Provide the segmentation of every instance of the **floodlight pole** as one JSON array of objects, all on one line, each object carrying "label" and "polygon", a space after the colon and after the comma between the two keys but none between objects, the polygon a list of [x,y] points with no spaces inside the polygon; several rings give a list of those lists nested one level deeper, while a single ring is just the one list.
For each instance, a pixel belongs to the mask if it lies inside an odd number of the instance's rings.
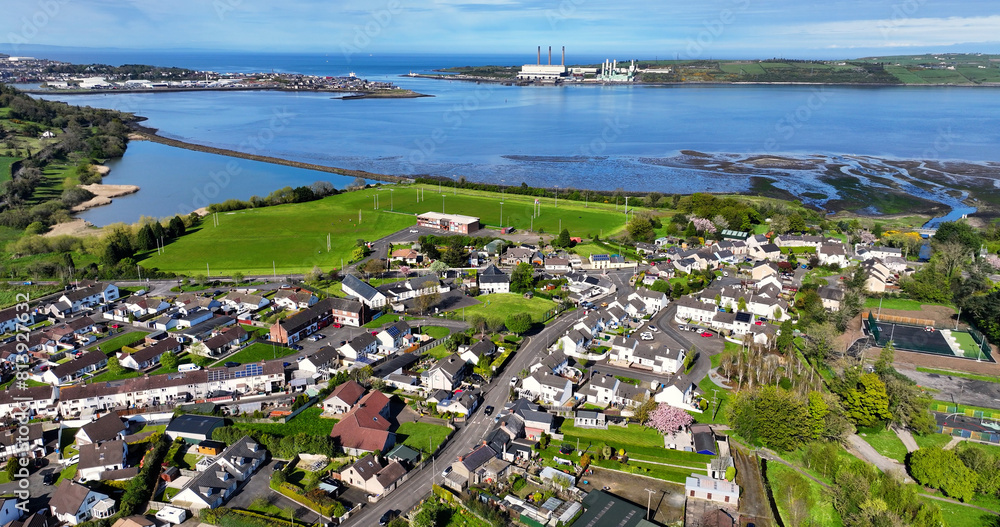
[{"label": "floodlight pole", "polygon": [[648,522],[649,520],[651,501],[651,496],[657,491],[646,488],[647,489],[643,489],[648,493],[647,506],[647,516],[646,518]]}]

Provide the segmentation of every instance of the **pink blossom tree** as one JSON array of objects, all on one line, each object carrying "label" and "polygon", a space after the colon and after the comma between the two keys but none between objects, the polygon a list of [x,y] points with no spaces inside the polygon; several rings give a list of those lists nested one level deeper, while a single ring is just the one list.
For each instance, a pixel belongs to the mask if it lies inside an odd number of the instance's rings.
[{"label": "pink blossom tree", "polygon": [[412,269],[408,265],[404,265],[399,267],[399,271],[404,277],[409,276],[410,273]]},{"label": "pink blossom tree", "polygon": [[708,219],[695,217],[691,220],[698,232],[712,233],[716,233],[716,228],[712,221]]},{"label": "pink blossom tree", "polygon": [[995,269],[1000,269],[1000,256],[991,254],[985,257],[985,261]]},{"label": "pink blossom tree", "polygon": [[690,425],[693,421],[693,417],[682,409],[671,406],[666,403],[660,403],[654,411],[650,413],[649,420],[645,424],[645,426],[656,429],[663,434],[673,434],[685,427]]},{"label": "pink blossom tree", "polygon": [[860,243],[867,244],[874,244],[877,240],[876,236],[868,230],[861,230],[857,235]]}]

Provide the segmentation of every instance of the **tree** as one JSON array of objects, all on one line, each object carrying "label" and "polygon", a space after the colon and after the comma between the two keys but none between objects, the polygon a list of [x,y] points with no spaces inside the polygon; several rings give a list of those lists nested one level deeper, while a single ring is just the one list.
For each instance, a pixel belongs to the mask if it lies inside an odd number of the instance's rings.
[{"label": "tree", "polygon": [[140,228],[136,235],[136,243],[137,249],[143,251],[153,249],[156,245],[156,239],[150,225],[147,224]]},{"label": "tree", "polygon": [[174,369],[178,366],[179,360],[177,356],[171,351],[168,351],[163,353],[160,357],[160,362],[163,367],[167,369]]},{"label": "tree", "polygon": [[909,471],[918,482],[924,485],[939,489],[947,495],[967,502],[973,498],[978,484],[978,475],[963,464],[957,453],[952,450],[944,450],[940,448],[922,448],[910,454]]},{"label": "tree", "polygon": [[369,251],[366,247],[353,247],[351,254],[350,261],[359,261],[363,259],[368,255]]},{"label": "tree", "polygon": [[635,215],[628,223],[626,227],[628,233],[631,240],[635,241],[646,242],[652,241],[655,235],[652,223],[645,215]]},{"label": "tree", "polygon": [[534,268],[529,264],[521,262],[517,264],[511,273],[510,284],[510,291],[520,293],[532,290],[534,286]]},{"label": "tree", "polygon": [[982,243],[982,236],[978,230],[965,221],[959,221],[957,222],[945,222],[940,224],[936,230],[932,240],[932,245],[944,243],[957,243],[964,246],[966,252],[970,253],[974,253],[978,251]]},{"label": "tree", "polygon": [[772,386],[766,386],[755,389],[739,391],[728,408],[730,424],[737,433],[754,443],[781,451],[795,450],[810,433],[807,405],[800,397],[791,392]]},{"label": "tree", "polygon": [[184,235],[186,231],[186,228],[184,223],[180,216],[175,215],[169,222],[166,232],[168,237],[172,238],[176,238]]},{"label": "tree", "polygon": [[664,435],[673,434],[682,429],[690,425],[693,421],[693,417],[685,411],[669,405],[665,403],[661,403],[650,413],[649,420],[644,425],[657,430]]},{"label": "tree", "polygon": [[384,270],[384,264],[380,259],[376,258],[372,258],[364,263],[362,266],[362,270],[368,275],[377,274]]},{"label": "tree", "polygon": [[522,334],[531,329],[532,321],[530,314],[522,312],[520,313],[513,313],[507,316],[505,320],[505,325],[508,330],[516,334]]},{"label": "tree", "polygon": [[655,191],[648,194],[645,199],[646,205],[651,208],[656,208],[663,196],[661,193]]},{"label": "tree", "polygon": [[[6,470],[9,481],[17,481],[16,477],[17,473],[21,468],[20,460],[23,459],[19,456],[12,456],[7,460]],[[27,468],[27,464],[23,467]]]},{"label": "tree", "polygon": [[440,302],[440,293],[436,292],[419,296],[414,299],[415,305],[421,314],[425,313]]},{"label": "tree", "polygon": [[647,397],[640,395],[642,399],[641,403],[634,411],[633,418],[641,423],[645,423],[649,421],[651,413],[657,408],[658,404],[653,397]]},{"label": "tree", "polygon": [[885,384],[875,373],[867,373],[860,377],[856,387],[850,388],[843,396],[845,409],[848,417],[855,425],[862,427],[870,427],[891,417],[889,410],[889,402]]},{"label": "tree", "polygon": [[275,470],[272,474],[271,480],[274,484],[279,486],[283,484],[287,481],[287,476],[283,470]]},{"label": "tree", "polygon": [[687,238],[691,238],[697,236],[697,229],[693,222],[689,221],[684,231],[684,236]]},{"label": "tree", "polygon": [[122,375],[125,371],[127,369],[120,365],[119,359],[116,357],[109,357],[107,363],[108,369],[111,374],[117,376]]},{"label": "tree", "polygon": [[449,266],[444,261],[437,260],[430,264],[429,268],[432,272],[440,274],[441,273],[448,270]]},{"label": "tree", "polygon": [[568,229],[564,228],[560,233],[558,237],[554,242],[553,245],[557,247],[566,248],[571,247],[572,243],[570,234]]},{"label": "tree", "polygon": [[468,263],[468,254],[464,248],[464,247],[457,245],[452,245],[446,250],[441,259],[447,264],[452,267],[465,267]]},{"label": "tree", "polygon": [[775,346],[778,351],[782,353],[788,353],[791,349],[794,343],[794,332],[792,320],[785,320],[780,327],[780,334],[776,337]]},{"label": "tree", "polygon": [[826,417],[829,412],[829,407],[823,397],[822,393],[815,391],[810,391],[808,398],[808,407],[810,435],[812,439],[818,439],[823,436],[826,426]]},{"label": "tree", "polygon": [[892,341],[888,341],[880,352],[879,357],[874,366],[875,373],[884,378],[885,375],[894,370],[893,366],[895,354],[894,346]]},{"label": "tree", "polygon": [[232,278],[235,283],[238,284],[242,283],[244,281],[245,277],[244,273],[240,272],[241,271],[237,271],[232,273]]}]

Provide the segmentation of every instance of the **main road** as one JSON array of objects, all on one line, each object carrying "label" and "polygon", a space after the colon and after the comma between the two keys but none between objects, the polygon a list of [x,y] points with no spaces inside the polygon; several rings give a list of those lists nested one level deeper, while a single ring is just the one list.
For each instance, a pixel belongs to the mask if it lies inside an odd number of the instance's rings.
[{"label": "main road", "polygon": [[[379,503],[368,505],[346,521],[344,525],[364,527],[378,524],[378,519],[387,511],[392,509],[406,511],[415,507],[430,493],[432,484],[441,482],[440,471],[481,441],[493,424],[493,418],[486,416],[480,408],[475,411],[465,424],[460,425],[457,431],[435,458],[435,463],[426,463],[418,470],[411,473],[410,477]],[[484,397],[481,407],[489,405],[499,409],[508,401],[510,388],[509,378],[545,357],[547,346],[561,335],[573,324],[582,318],[582,311],[574,311],[560,315],[536,335],[529,337],[521,349],[515,353],[504,372],[500,373],[483,389]]]}]

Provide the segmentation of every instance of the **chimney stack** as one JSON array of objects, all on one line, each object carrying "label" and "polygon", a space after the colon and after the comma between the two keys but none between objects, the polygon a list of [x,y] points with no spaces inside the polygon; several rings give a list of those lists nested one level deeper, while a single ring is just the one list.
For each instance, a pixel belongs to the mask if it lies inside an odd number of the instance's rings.
[{"label": "chimney stack", "polygon": [[549,47],[548,50],[548,65],[551,65],[552,50],[550,45]]},{"label": "chimney stack", "polygon": [[537,54],[538,52],[537,59],[537,65],[540,65],[540,46],[538,46],[538,49]]},{"label": "chimney stack", "polygon": [[562,46],[562,58],[561,65],[565,66],[565,46]]}]

